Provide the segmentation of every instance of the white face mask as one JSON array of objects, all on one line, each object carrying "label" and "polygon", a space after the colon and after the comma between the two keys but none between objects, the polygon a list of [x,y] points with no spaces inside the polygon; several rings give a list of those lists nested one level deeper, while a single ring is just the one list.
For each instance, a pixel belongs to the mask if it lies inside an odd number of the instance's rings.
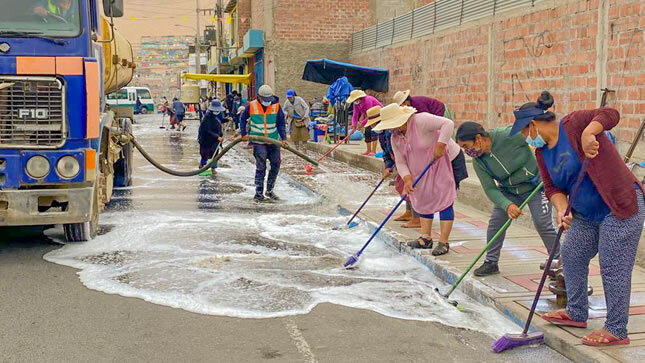
[{"label": "white face mask", "polygon": [[271,101],[262,101],[261,104],[266,107],[270,106],[271,105]]},{"label": "white face mask", "polygon": [[220,113],[220,111],[214,111],[214,113],[213,111],[214,115],[219,115]]}]

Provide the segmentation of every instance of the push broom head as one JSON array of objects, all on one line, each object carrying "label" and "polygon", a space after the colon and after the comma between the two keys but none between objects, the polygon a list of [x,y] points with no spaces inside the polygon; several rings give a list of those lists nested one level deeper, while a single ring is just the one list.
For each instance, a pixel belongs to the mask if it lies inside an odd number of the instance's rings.
[{"label": "push broom head", "polygon": [[308,173],[312,172],[313,168],[314,167],[310,164],[308,164],[307,166],[306,164],[305,171]]},{"label": "push broom head", "polygon": [[456,300],[448,299],[450,298],[446,295],[441,293],[439,289],[438,288],[434,288],[435,292],[441,296],[447,302],[452,305],[456,307],[461,311],[463,309],[459,309],[458,303]]},{"label": "push broom head", "polygon": [[354,266],[358,261],[358,257],[354,255],[353,255],[348,258],[348,260],[344,263],[344,267],[348,269],[354,267]]},{"label": "push broom head", "polygon": [[543,333],[539,332],[532,332],[534,333],[522,334],[506,334],[495,341],[491,346],[492,352],[498,353],[521,346],[542,344],[544,341],[544,337]]},{"label": "push broom head", "polygon": [[353,228],[359,225],[357,222],[351,221],[353,222],[349,223],[348,228]]}]

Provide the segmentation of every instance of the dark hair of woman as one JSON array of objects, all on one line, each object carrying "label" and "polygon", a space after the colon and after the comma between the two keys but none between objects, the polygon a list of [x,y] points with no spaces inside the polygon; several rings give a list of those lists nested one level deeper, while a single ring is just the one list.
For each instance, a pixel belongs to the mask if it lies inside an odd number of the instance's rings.
[{"label": "dark hair of woman", "polygon": [[[546,110],[550,109],[554,104],[554,99],[552,95],[547,91],[543,91],[536,102],[530,102],[526,103],[520,107],[520,109],[535,108],[540,108]],[[534,117],[534,120],[539,121],[554,121],[556,118],[556,114],[548,110],[545,114]]]},{"label": "dark hair of woman", "polygon": [[465,122],[460,125],[457,131],[456,136],[457,141],[474,141],[477,135],[484,137],[488,137],[489,135],[485,130],[479,123],[473,122]]}]

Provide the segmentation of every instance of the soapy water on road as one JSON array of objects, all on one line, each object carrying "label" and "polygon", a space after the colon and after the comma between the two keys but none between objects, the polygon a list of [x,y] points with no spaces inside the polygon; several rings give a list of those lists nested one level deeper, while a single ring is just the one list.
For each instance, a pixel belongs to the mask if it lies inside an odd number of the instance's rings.
[{"label": "soapy water on road", "polygon": [[[334,202],[307,191],[285,175],[279,178],[275,192],[284,199],[280,203],[256,205],[252,202],[254,165],[241,147],[223,157],[223,165],[214,177],[174,178],[154,170],[136,153],[134,186],[118,190],[115,199],[101,216],[101,234],[90,242],[67,245],[44,256],[45,260],[79,269],[80,280],[86,287],[107,293],[139,298],[152,303],[178,308],[197,313],[246,318],[267,318],[309,313],[320,302],[370,310],[395,318],[436,322],[455,327],[476,330],[493,336],[520,330],[495,310],[475,302],[457,291],[452,297],[460,301],[466,312],[460,312],[432,290],[436,287],[445,290],[447,286],[411,257],[401,255],[378,240],[374,241],[362,256],[358,269],[347,270],[342,267],[343,262],[360,248],[371,234],[365,224],[349,230],[331,230],[335,226],[344,224],[348,218],[337,214]],[[193,126],[182,135],[158,129],[155,118],[147,117],[135,126],[135,132],[141,143],[167,164],[190,170],[199,161]],[[373,176],[350,170],[345,176],[335,165],[335,171],[305,177],[341,190],[343,197],[357,192],[356,202],[371,189],[362,180]],[[396,199],[384,193],[377,198],[389,208]],[[295,163],[302,169],[305,164],[286,156],[286,168]]]}]

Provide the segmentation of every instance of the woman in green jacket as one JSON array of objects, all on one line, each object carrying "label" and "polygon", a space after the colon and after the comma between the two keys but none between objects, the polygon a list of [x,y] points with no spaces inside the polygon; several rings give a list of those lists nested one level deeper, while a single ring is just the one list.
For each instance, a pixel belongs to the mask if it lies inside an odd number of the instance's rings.
[{"label": "woman in green jacket", "polygon": [[[535,156],[521,135],[508,138],[511,127],[493,129],[487,132],[480,124],[473,122],[464,122],[459,128],[456,135],[457,142],[472,159],[475,171],[487,196],[494,204],[487,231],[487,240],[491,239],[508,219],[517,219],[522,213],[518,206],[525,200],[540,181]],[[546,248],[550,251],[556,238],[556,231],[553,224],[552,215],[552,207],[542,191],[528,203],[533,222]],[[505,236],[504,232],[489,249],[484,264],[474,271],[475,276],[485,276],[499,273],[498,263]]]}]

